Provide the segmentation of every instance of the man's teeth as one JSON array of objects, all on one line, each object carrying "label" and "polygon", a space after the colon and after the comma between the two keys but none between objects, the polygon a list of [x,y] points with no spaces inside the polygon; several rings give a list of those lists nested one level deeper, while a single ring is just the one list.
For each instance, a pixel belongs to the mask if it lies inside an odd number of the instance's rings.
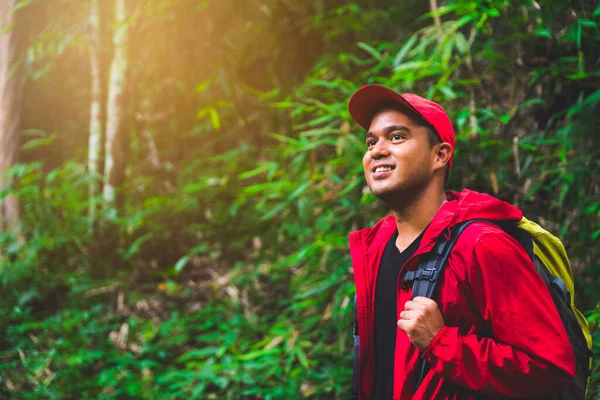
[{"label": "man's teeth", "polygon": [[390,171],[392,168],[388,166],[381,166],[383,167],[378,167],[375,169],[375,173],[387,171]]}]

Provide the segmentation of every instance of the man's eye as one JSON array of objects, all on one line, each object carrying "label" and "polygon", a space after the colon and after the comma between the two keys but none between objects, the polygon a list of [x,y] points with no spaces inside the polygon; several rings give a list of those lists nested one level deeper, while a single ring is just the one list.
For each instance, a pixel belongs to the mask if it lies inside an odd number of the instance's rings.
[{"label": "man's eye", "polygon": [[376,140],[370,140],[368,141],[367,142],[367,146],[370,147],[374,146],[377,142]]},{"label": "man's eye", "polygon": [[404,138],[404,136],[400,134],[393,134],[391,138],[393,139],[391,140],[400,140]]}]

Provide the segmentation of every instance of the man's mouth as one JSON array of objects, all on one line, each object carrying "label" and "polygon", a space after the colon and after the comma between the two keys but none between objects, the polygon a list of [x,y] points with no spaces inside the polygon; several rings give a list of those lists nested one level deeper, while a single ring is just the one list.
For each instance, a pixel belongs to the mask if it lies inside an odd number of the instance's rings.
[{"label": "man's mouth", "polygon": [[378,166],[380,167],[376,167],[374,171],[375,173],[387,171],[391,171],[393,168],[390,166]]},{"label": "man's mouth", "polygon": [[373,168],[372,167],[373,178],[376,179],[383,179],[388,176],[395,167],[390,165],[380,165]]}]

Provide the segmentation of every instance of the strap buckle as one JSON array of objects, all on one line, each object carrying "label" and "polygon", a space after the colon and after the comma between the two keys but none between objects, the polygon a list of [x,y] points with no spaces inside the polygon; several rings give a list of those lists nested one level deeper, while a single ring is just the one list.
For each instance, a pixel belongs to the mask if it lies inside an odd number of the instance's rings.
[{"label": "strap buckle", "polygon": [[408,287],[415,281],[427,281],[434,282],[438,279],[439,271],[434,267],[423,267],[425,268],[420,268],[414,271],[407,271],[403,279],[403,283],[404,289]]},{"label": "strap buckle", "polygon": [[432,281],[436,278],[438,274],[437,273],[438,271],[434,268],[426,268],[428,267],[421,269],[415,278],[417,280],[427,280]]}]

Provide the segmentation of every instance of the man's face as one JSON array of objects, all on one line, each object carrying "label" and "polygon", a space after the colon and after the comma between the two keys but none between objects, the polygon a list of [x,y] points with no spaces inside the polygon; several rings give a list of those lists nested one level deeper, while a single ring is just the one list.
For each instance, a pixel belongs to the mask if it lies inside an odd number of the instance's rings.
[{"label": "man's face", "polygon": [[368,131],[365,136],[365,145],[367,149],[363,158],[363,165],[366,181],[373,194],[390,204],[403,199],[397,197],[413,196],[418,195],[431,181],[433,173],[432,164],[434,152],[429,143],[427,128],[414,122],[413,118],[401,111],[392,109],[385,109],[378,112],[372,120]]}]

